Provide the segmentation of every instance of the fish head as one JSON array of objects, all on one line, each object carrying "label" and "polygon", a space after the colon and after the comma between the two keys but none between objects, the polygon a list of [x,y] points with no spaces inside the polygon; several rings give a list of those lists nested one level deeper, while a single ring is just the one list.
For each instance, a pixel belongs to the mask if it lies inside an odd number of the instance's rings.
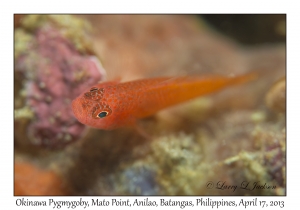
[{"label": "fish head", "polygon": [[72,101],[72,109],[75,116],[81,123],[100,129],[110,130],[120,126],[120,120],[118,120],[119,116],[116,110],[117,110],[117,101],[112,98],[113,95],[108,94],[107,91],[110,88],[104,87],[98,87],[96,86],[91,88],[87,91],[82,94]]}]

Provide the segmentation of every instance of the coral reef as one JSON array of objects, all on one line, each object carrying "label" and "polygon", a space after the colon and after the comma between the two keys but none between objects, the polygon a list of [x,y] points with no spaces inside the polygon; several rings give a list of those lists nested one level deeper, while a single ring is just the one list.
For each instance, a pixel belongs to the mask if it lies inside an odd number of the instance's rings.
[{"label": "coral reef", "polygon": [[[148,193],[152,192],[152,195],[232,195],[240,194],[263,195],[283,195],[285,192],[285,138],[284,123],[276,123],[272,126],[268,125],[268,121],[265,119],[259,122],[251,121],[252,112],[239,112],[238,114],[228,113],[223,117],[209,120],[208,124],[213,123],[218,123],[219,125],[211,124],[209,128],[205,128],[197,129],[196,133],[188,134],[180,133],[177,135],[166,135],[153,139],[150,145],[151,151],[145,159],[138,160],[124,170],[128,173],[129,168],[132,174],[137,166],[140,170],[146,167],[150,174],[155,174],[155,185],[152,184],[152,189],[158,188],[159,190],[149,190]],[[217,182],[226,182],[226,184],[231,186],[254,182],[265,183],[276,187],[276,190],[262,190],[256,189],[252,191],[238,188],[238,186],[236,191],[222,190],[218,189]],[[153,182],[142,178],[144,174],[136,174],[131,179],[144,180],[139,186],[147,186]],[[134,194],[130,189],[135,187],[135,185],[126,178],[123,186],[128,186],[127,193]],[[207,186],[209,181],[215,184],[215,188],[211,189]],[[240,127],[244,128],[233,130],[228,127]],[[220,125],[226,125],[228,128],[223,129]],[[216,131],[213,133],[207,132],[210,130]],[[227,117],[232,117],[236,116],[234,120]],[[239,171],[238,175],[235,171]]]},{"label": "coral reef", "polygon": [[[23,90],[23,95],[25,95],[25,104],[34,114],[28,128],[29,139],[35,144],[53,147],[61,146],[78,139],[82,136],[85,126],[79,123],[74,117],[70,108],[70,102],[78,95],[87,88],[103,79],[105,72],[100,63],[95,56],[87,55],[82,55],[72,43],[65,37],[61,31],[56,28],[47,25],[36,29],[33,35],[27,34],[21,29],[17,29],[15,38],[16,42],[16,62],[15,66],[17,76],[25,78]],[[16,114],[14,119],[18,119],[22,115]],[[23,18],[25,22],[32,17],[31,15],[27,18]]]},{"label": "coral reef", "polygon": [[[244,46],[211,30],[199,17],[188,15],[84,15],[60,17],[55,16],[29,16],[19,17],[15,35],[15,151],[16,163],[21,159],[33,163],[40,169],[28,167],[30,172],[49,170],[59,175],[69,188],[63,193],[71,195],[285,195],[286,177],[286,151],[285,78],[285,43]],[[87,129],[72,116],[70,101],[86,87],[104,78],[103,68],[97,66],[91,58],[91,51],[101,58],[109,80],[119,78],[123,81],[146,77],[203,74],[241,75],[256,70],[260,75],[255,81],[221,91],[215,94],[199,98],[165,110],[138,122],[137,128],[147,134],[149,138],[140,135],[135,128],[122,128],[111,131]],[[80,28],[83,22],[88,22],[93,30],[88,37],[72,38],[71,33],[61,32]],[[44,148],[20,144],[27,138],[32,142],[38,142],[52,147],[65,144],[71,135],[71,140],[78,139],[61,150],[48,150]],[[39,193],[45,195],[54,194],[51,189]],[[93,49],[84,46],[86,42],[93,42]],[[24,184],[29,186],[36,181],[28,179]],[[75,20],[70,25],[65,23],[67,18]],[[24,171],[15,171],[19,174],[29,174]],[[281,21],[281,26],[283,17],[275,17]],[[255,183],[260,186],[253,189]]]},{"label": "coral reef", "polygon": [[93,49],[92,45],[87,38],[87,33],[91,31],[91,26],[88,22],[81,18],[77,18],[71,15],[28,15],[24,16],[20,15],[16,15],[15,19],[15,23],[19,23],[16,26],[20,27],[28,32],[34,33],[35,31],[45,27],[51,26],[59,30],[60,34],[71,42],[74,48],[81,53],[86,54],[93,53]]}]

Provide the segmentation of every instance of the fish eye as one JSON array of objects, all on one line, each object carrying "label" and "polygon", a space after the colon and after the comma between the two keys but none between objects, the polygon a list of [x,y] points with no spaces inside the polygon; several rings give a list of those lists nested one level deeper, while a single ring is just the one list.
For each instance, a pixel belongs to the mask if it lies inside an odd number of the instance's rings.
[{"label": "fish eye", "polygon": [[96,119],[104,118],[108,116],[112,113],[112,111],[109,106],[109,105],[103,103],[99,103],[97,104],[91,109],[91,113],[93,118]]},{"label": "fish eye", "polygon": [[103,118],[107,116],[108,112],[104,111],[103,111],[99,113],[98,116],[99,118]]}]

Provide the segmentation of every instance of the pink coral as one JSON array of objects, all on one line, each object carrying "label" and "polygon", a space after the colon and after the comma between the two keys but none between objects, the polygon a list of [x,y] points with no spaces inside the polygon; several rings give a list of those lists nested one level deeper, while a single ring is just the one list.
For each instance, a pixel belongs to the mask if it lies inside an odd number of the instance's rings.
[{"label": "pink coral", "polygon": [[32,140],[37,144],[45,145],[51,147],[55,147],[60,146],[78,139],[86,128],[76,120],[71,110],[70,102],[83,91],[87,88],[103,79],[105,72],[100,63],[94,56],[82,55],[77,51],[73,44],[61,35],[59,31],[49,27],[45,27],[36,31],[33,43],[28,44],[28,51],[16,59],[16,69],[24,73],[26,80],[27,102],[34,112],[36,117],[29,126],[29,134]]}]

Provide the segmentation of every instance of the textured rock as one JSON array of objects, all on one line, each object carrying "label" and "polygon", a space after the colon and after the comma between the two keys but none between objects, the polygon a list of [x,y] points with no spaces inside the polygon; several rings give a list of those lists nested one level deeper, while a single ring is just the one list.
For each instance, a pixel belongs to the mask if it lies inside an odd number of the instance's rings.
[{"label": "textured rock", "polygon": [[16,70],[25,77],[26,104],[34,112],[34,117],[30,123],[28,130],[30,140],[35,144],[51,147],[58,147],[79,139],[86,127],[78,122],[74,116],[70,107],[70,102],[83,91],[87,88],[103,79],[105,72],[99,61],[95,56],[83,55],[77,51],[71,42],[61,35],[60,31],[51,27],[45,27],[37,29],[26,49],[16,59]]}]

